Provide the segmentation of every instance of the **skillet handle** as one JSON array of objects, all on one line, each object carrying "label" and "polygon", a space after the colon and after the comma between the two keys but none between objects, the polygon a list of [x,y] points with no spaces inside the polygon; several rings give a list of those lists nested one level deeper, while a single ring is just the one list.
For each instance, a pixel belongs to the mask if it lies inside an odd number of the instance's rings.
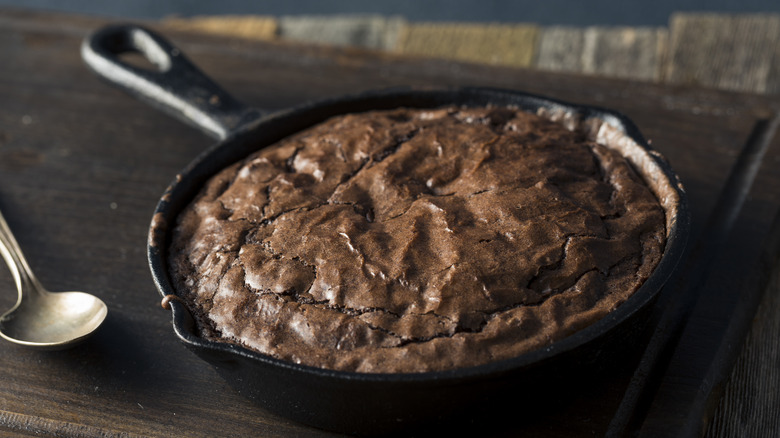
[{"label": "skillet handle", "polygon": [[[225,138],[244,125],[262,117],[260,112],[245,105],[234,98],[215,83],[185,57],[181,51],[157,33],[140,26],[123,24],[104,27],[86,38],[81,45],[81,55],[86,64],[101,77],[138,98],[220,140]],[[158,69],[156,70],[142,68],[131,65],[121,59],[120,55],[131,52],[140,53]]]}]

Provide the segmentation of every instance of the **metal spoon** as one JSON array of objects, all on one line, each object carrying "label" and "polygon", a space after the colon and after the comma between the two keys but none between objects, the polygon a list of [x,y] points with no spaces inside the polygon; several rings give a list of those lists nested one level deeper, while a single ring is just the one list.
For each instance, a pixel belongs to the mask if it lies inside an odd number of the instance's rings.
[{"label": "metal spoon", "polygon": [[0,317],[0,337],[14,343],[40,349],[60,349],[69,347],[85,339],[99,327],[107,315],[107,307],[98,297],[82,292],[69,292],[51,293],[44,289],[31,270],[1,213],[0,214],[0,253],[10,268],[18,290],[18,299],[13,308]]}]

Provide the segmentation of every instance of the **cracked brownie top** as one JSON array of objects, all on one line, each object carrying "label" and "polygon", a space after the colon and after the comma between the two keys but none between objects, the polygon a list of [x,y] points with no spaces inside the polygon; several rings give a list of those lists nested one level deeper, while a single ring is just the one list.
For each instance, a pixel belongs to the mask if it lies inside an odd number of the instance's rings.
[{"label": "cracked brownie top", "polygon": [[339,116],[263,149],[217,174],[180,216],[170,250],[171,271],[178,293],[187,300],[205,337],[241,345],[278,358],[317,367],[363,372],[420,372],[476,365],[512,357],[549,344],[598,320],[628,298],[651,273],[661,257],[665,242],[664,210],[628,162],[616,152],[589,139],[584,130],[571,130],[539,116],[513,109],[448,107],[431,110],[401,109]]}]

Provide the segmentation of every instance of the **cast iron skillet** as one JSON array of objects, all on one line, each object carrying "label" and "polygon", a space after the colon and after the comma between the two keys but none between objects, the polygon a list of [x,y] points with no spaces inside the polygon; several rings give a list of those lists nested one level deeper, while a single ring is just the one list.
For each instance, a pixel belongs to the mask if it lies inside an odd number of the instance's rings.
[{"label": "cast iron skillet", "polygon": [[[418,424],[452,420],[461,408],[476,410],[498,404],[517,403],[539,396],[538,388],[553,384],[598,355],[600,350],[618,338],[633,337],[646,322],[650,305],[676,266],[684,249],[689,220],[685,194],[669,165],[649,147],[633,123],[614,111],[579,105],[508,90],[469,88],[438,90],[398,89],[366,93],[317,102],[270,114],[246,107],[221,89],[186,59],[178,49],[157,34],[134,25],[117,25],[100,29],[84,41],[81,52],[86,63],[100,76],[154,106],[202,130],[219,141],[189,164],[166,190],[155,211],[149,237],[148,258],[153,278],[162,297],[176,296],[166,265],[166,251],[177,215],[193,199],[205,181],[216,172],[263,147],[335,115],[369,110],[408,107],[430,108],[453,104],[471,106],[514,105],[531,112],[545,111],[563,114],[575,119],[603,121],[631,144],[627,153],[666,208],[668,241],[664,256],[652,276],[627,302],[598,322],[547,347],[514,358],[479,366],[445,371],[410,374],[371,374],[325,370],[278,360],[232,344],[213,342],[199,337],[188,309],[175,298],[164,300],[172,308],[174,332],[190,350],[213,365],[234,388],[274,412],[303,423],[341,432],[372,433]],[[159,69],[154,71],[131,66],[118,57],[125,52],[140,52]]]}]

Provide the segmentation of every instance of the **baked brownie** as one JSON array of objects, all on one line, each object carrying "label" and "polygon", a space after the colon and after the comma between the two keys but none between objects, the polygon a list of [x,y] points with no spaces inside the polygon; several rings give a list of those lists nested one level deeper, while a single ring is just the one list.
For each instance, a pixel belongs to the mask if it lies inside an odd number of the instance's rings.
[{"label": "baked brownie", "polygon": [[647,279],[661,258],[666,236],[664,211],[648,186],[620,153],[595,142],[585,128],[555,122],[538,115],[504,107],[470,108],[456,106],[430,110],[400,109],[338,116],[263,149],[216,174],[179,218],[170,249],[170,266],[177,292],[188,302],[205,337],[238,344],[276,358],[317,367],[362,372],[420,372],[470,366],[508,358],[548,345],[598,320],[626,300]]}]

